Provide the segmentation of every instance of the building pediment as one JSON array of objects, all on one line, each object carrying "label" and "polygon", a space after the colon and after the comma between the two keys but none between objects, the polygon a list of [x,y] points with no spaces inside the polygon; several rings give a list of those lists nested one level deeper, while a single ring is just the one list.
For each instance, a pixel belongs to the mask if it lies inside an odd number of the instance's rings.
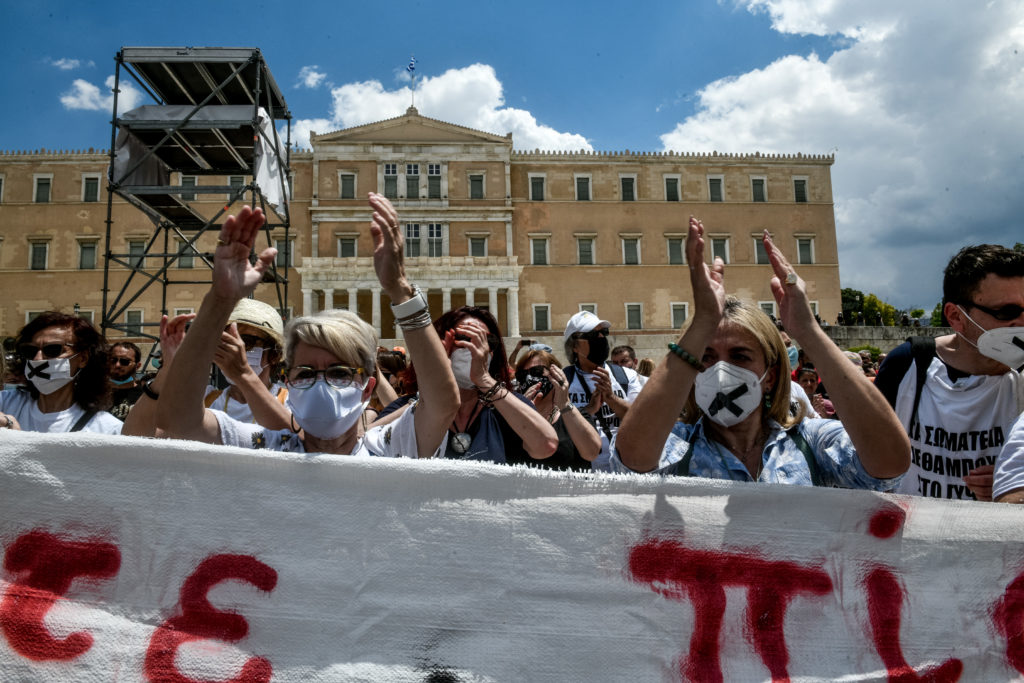
[{"label": "building pediment", "polygon": [[320,145],[335,143],[391,143],[395,142],[412,143],[481,143],[500,144],[512,146],[511,133],[505,136],[497,135],[422,116],[418,112],[414,107],[410,107],[404,115],[395,118],[322,134],[311,135],[311,145],[315,148]]}]

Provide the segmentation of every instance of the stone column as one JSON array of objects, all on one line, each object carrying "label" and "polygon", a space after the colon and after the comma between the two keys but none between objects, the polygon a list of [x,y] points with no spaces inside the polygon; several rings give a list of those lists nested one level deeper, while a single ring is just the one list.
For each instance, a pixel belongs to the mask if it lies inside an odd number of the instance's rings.
[{"label": "stone column", "polygon": [[372,306],[371,323],[379,338],[381,334],[381,297],[382,287],[372,287]]},{"label": "stone column", "polygon": [[348,298],[348,310],[354,313],[358,313],[358,299],[357,301],[358,289],[356,288],[347,288]]},{"label": "stone column", "polygon": [[451,299],[452,287],[442,287],[442,312],[446,312],[452,309]]},{"label": "stone column", "polygon": [[313,291],[312,289],[302,288],[303,302],[303,306],[302,315],[313,315],[313,310],[312,295]]},{"label": "stone column", "polygon": [[475,306],[475,287],[466,287],[465,291],[466,306]]},{"label": "stone column", "polygon": [[519,325],[518,296],[519,287],[509,287],[507,290],[507,310],[508,326],[507,335],[510,337],[520,337]]},{"label": "stone column", "polygon": [[498,287],[492,286],[488,288],[488,295],[489,309],[492,315],[497,319],[499,310],[498,307],[498,301],[497,297],[498,293]]},{"label": "stone column", "polygon": [[324,288],[324,310],[329,310],[334,308],[334,288]]}]

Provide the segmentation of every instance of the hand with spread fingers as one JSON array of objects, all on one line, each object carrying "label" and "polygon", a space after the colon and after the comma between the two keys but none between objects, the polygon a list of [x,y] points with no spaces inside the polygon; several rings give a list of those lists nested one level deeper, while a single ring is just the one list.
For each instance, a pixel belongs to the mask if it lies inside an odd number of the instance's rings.
[{"label": "hand with spread fingers", "polygon": [[568,383],[563,371],[556,365],[552,364],[547,368],[546,373],[552,384],[552,395],[554,407],[561,409],[567,407],[569,403],[568,396]]},{"label": "hand with spread fingers", "polygon": [[456,334],[454,343],[456,347],[468,349],[473,357],[470,372],[470,379],[479,391],[488,391],[496,381],[489,373],[488,367],[490,359],[489,347],[487,337],[488,330],[484,324],[473,318],[466,318],[455,327]]},{"label": "hand with spread fingers", "polygon": [[217,242],[211,291],[214,296],[223,299],[239,300],[252,292],[270,266],[277,252],[275,248],[267,248],[261,252],[255,264],[251,264],[249,260],[258,232],[265,222],[265,217],[261,209],[252,209],[247,205],[235,216],[229,216],[223,223]]},{"label": "hand with spread fingers", "polygon": [[184,338],[187,326],[196,316],[195,312],[175,316],[169,319],[167,315],[163,315],[160,324],[160,346],[162,357],[162,369],[166,369],[173,361],[174,357]]},{"label": "hand with spread fingers", "polygon": [[721,318],[725,303],[726,294],[724,284],[724,263],[721,258],[715,258],[710,267],[704,261],[705,245],[705,230],[702,222],[691,215],[685,246],[694,300],[695,317],[706,317],[716,323]]},{"label": "hand with spread fingers", "polygon": [[374,245],[373,257],[375,270],[382,287],[394,303],[399,303],[413,296],[413,291],[406,277],[404,269],[404,239],[397,212],[389,200],[382,195],[370,192],[369,203],[373,211],[371,219],[371,234]]},{"label": "hand with spread fingers", "polygon": [[768,230],[764,230],[762,240],[774,273],[770,283],[773,294],[779,307],[779,318],[790,336],[796,337],[808,331],[809,326],[817,326],[806,295],[806,285],[774,242]]},{"label": "hand with spread fingers", "polygon": [[214,362],[229,381],[236,385],[240,382],[242,375],[252,371],[248,363],[245,345],[238,332],[237,323],[231,323],[226,331],[222,333],[220,341],[214,356]]}]

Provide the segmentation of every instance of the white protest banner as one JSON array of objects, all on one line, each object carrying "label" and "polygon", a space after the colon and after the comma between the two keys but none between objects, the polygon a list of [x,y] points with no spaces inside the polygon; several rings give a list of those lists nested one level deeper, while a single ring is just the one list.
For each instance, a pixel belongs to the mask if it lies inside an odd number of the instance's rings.
[{"label": "white protest banner", "polygon": [[4,681],[278,681],[657,681],[688,680],[999,681],[1019,678],[1024,668],[1024,511],[1014,506],[915,499],[864,492],[637,476],[573,475],[472,463],[294,455],[209,447],[199,444],[90,435],[44,435],[4,432],[0,432],[0,677]]}]

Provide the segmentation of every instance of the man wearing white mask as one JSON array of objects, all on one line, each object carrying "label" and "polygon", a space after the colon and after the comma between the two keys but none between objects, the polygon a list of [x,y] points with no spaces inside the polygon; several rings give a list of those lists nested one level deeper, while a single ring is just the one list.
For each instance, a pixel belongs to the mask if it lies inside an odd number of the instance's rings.
[{"label": "man wearing white mask", "polygon": [[283,384],[274,382],[273,372],[282,358],[284,328],[282,318],[272,306],[258,300],[245,298],[239,301],[231,315],[228,326],[222,334],[214,361],[230,385],[227,389],[220,389],[213,385],[207,387],[204,402],[206,407],[225,412],[236,420],[258,424],[271,429],[288,429],[291,422],[291,413],[285,406],[289,390]]},{"label": "man wearing white mask", "polygon": [[992,500],[993,466],[1011,426],[1024,407],[1024,382],[1019,371],[1024,364],[1024,255],[995,244],[964,247],[946,266],[943,284],[943,312],[955,334],[929,339],[913,338],[888,354],[873,382],[893,407],[910,436],[912,447],[912,464],[898,492],[935,498]]},{"label": "man wearing white mask", "polygon": [[89,322],[76,316],[50,311],[38,316],[20,330],[17,341],[18,361],[29,384],[0,392],[0,428],[18,429],[41,432],[62,432],[85,431],[112,434],[121,433],[122,422],[101,408],[109,404],[108,365],[105,339]]}]

